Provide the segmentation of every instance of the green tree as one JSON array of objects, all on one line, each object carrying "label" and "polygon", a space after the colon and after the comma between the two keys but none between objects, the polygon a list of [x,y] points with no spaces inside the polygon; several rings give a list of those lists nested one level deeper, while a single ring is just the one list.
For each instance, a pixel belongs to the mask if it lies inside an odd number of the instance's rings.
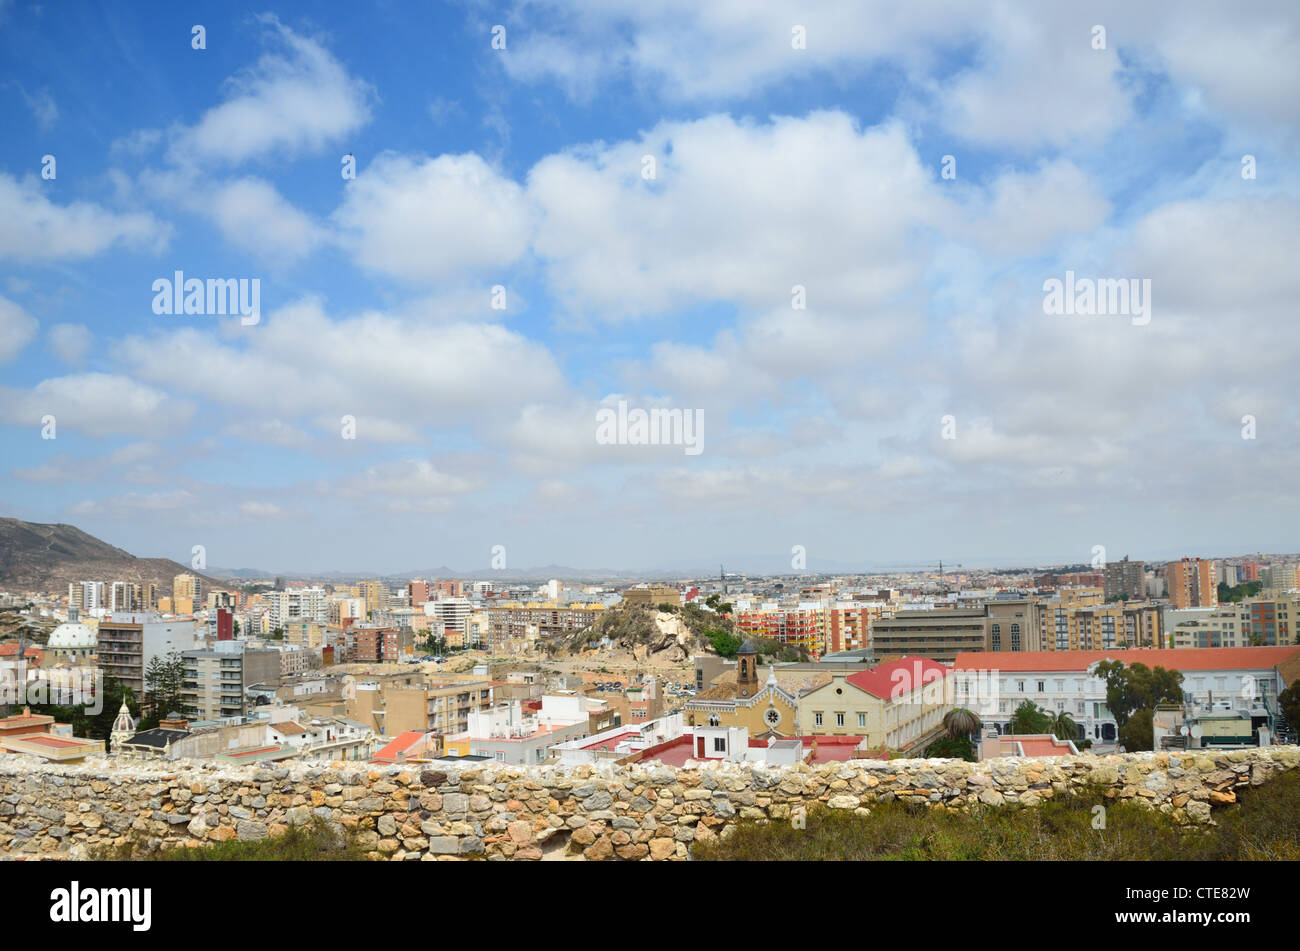
[{"label": "green tree", "polygon": [[706,629],[703,634],[710,642],[719,655],[725,658],[734,658],[742,644],[740,639],[724,630],[718,629]]},{"label": "green tree", "polygon": [[[128,703],[128,709],[134,707],[137,715],[139,710],[132,691],[116,679],[105,677],[100,688],[103,699],[95,698],[91,703],[68,706],[53,704],[31,705],[33,713],[56,717],[56,721],[71,724],[74,736],[107,740],[111,733],[113,723],[124,700]],[[88,712],[88,707],[98,707],[98,713]]]},{"label": "green tree", "polygon": [[185,671],[184,661],[179,652],[173,651],[165,655],[155,656],[150,662],[144,674],[145,699],[142,707],[150,721],[154,722],[174,711],[181,711],[183,704],[182,693]]},{"label": "green tree", "polygon": [[1124,725],[1119,728],[1118,739],[1126,752],[1148,751],[1152,750],[1154,745],[1153,732],[1153,711],[1149,708],[1140,708],[1128,717]]},{"label": "green tree", "polygon": [[945,715],[942,722],[948,737],[954,740],[964,738],[968,740],[984,727],[981,718],[971,710],[964,708],[954,708]]},{"label": "green tree", "polygon": [[1159,703],[1183,703],[1183,692],[1181,686],[1183,675],[1177,671],[1170,671],[1158,666],[1152,669],[1141,663],[1135,663],[1128,667],[1121,661],[1106,660],[1098,664],[1095,673],[1104,680],[1107,686],[1107,707],[1115,718],[1117,725],[1122,728],[1130,716],[1142,708],[1152,712]]},{"label": "green tree", "polygon": [[1030,700],[1025,700],[1016,709],[1009,720],[1008,727],[1009,732],[1013,734],[1035,734],[1048,733],[1052,717]]},{"label": "green tree", "polygon": [[1293,734],[1300,730],[1300,680],[1298,680],[1278,694],[1277,700],[1283,717],[1288,721]]},{"label": "green tree", "polygon": [[1077,724],[1066,711],[1060,711],[1054,714],[1049,714],[1049,720],[1047,731],[1060,740],[1076,740],[1079,732]]},{"label": "green tree", "polygon": [[924,758],[944,758],[963,759],[971,762],[975,761],[975,751],[973,745],[968,737],[958,737],[947,736],[939,738],[927,746],[924,751]]}]

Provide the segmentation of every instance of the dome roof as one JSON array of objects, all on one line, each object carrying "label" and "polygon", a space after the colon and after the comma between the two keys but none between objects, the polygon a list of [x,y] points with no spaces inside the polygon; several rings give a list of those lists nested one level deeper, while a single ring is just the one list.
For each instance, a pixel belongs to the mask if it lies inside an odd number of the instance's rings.
[{"label": "dome roof", "polygon": [[85,625],[78,622],[68,622],[60,625],[51,633],[47,645],[49,649],[95,649],[97,645],[97,635]]}]

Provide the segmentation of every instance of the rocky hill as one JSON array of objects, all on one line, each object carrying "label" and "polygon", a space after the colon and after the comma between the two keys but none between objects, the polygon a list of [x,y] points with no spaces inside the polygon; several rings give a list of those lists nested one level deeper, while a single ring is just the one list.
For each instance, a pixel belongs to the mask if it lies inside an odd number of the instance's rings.
[{"label": "rocky hill", "polygon": [[546,644],[547,651],[554,657],[572,657],[597,653],[607,638],[612,651],[630,653],[636,660],[670,664],[683,663],[699,653],[715,653],[709,634],[719,630],[730,633],[732,625],[730,621],[692,605],[671,613],[650,608],[620,605],[607,611],[599,620],[583,631],[564,637],[556,638]]},{"label": "rocky hill", "polygon": [[[173,576],[185,572],[196,573],[187,566],[165,558],[140,558],[90,535],[71,525],[33,523],[11,518],[0,518],[0,589],[18,592],[28,591],[65,592],[69,583],[84,580],[111,582],[116,581],[157,582],[161,593],[169,593]],[[205,589],[224,590],[227,586],[199,573]]]}]

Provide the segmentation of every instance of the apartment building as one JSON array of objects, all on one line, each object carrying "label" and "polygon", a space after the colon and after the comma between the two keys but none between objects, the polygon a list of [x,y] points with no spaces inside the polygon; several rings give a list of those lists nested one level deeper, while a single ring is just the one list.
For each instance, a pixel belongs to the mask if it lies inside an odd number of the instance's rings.
[{"label": "apartment building", "polygon": [[427,581],[419,580],[413,580],[407,583],[408,606],[413,607],[420,607],[426,602],[430,600],[430,587]]},{"label": "apartment building", "polygon": [[409,731],[432,732],[442,735],[467,731],[470,711],[492,705],[494,683],[486,678],[425,680],[419,675],[395,675],[358,683],[353,697],[346,699],[347,716],[372,726],[376,733],[390,737]]},{"label": "apartment building", "polygon": [[1130,561],[1126,555],[1121,561],[1107,563],[1103,570],[1103,586],[1105,599],[1139,600],[1146,597],[1145,561]]},{"label": "apartment building", "polygon": [[99,664],[106,678],[116,679],[142,697],[144,690],[144,672],[155,657],[193,649],[195,644],[195,626],[191,619],[163,621],[155,620],[144,614],[112,614],[100,621],[98,628]]},{"label": "apartment building", "polygon": [[903,610],[891,617],[885,617],[875,621],[872,627],[872,645],[877,658],[917,655],[944,663],[951,663],[960,653],[988,650],[989,619],[985,607],[923,610]]},{"label": "apartment building", "polygon": [[110,598],[110,611],[131,613],[142,612],[149,607],[145,602],[144,586],[138,583],[125,581],[118,581],[112,583]]},{"label": "apartment building", "polygon": [[1215,563],[1211,561],[1185,557],[1179,561],[1166,564],[1166,576],[1169,602],[1177,609],[1192,607],[1212,607],[1218,604]]},{"label": "apartment building", "polygon": [[202,603],[201,598],[202,585],[200,579],[189,573],[183,573],[174,577],[171,597],[173,613],[184,615],[193,615]]},{"label": "apartment building", "polygon": [[490,646],[494,649],[504,647],[506,640],[553,637],[583,630],[602,617],[607,607],[601,603],[517,602],[495,604],[488,608]]},{"label": "apartment building", "polygon": [[287,629],[292,623],[306,621],[322,625],[327,623],[330,616],[326,592],[320,587],[292,588],[277,592],[270,592],[265,596],[267,605],[270,626],[273,630],[277,628]]},{"label": "apartment building", "polygon": [[359,625],[352,630],[355,636],[355,663],[393,663],[414,658],[414,634],[409,628],[385,627],[370,625]]},{"label": "apartment building", "polygon": [[884,601],[861,602],[828,600],[825,606],[823,645],[826,653],[834,653],[851,650],[863,650],[871,647],[872,624],[884,616],[888,606]]},{"label": "apartment building", "polygon": [[1296,574],[1296,566],[1292,564],[1273,564],[1261,570],[1259,578],[1265,590],[1281,593],[1289,591],[1297,587]]},{"label": "apartment building", "polygon": [[1218,608],[1167,612],[1166,620],[1177,618],[1176,622],[1168,630],[1166,640],[1173,649],[1213,648],[1250,646],[1250,641],[1243,636],[1241,612],[1236,606],[1222,606]]},{"label": "apartment building", "polygon": [[1045,650],[1091,650],[1133,647],[1163,647],[1160,605],[1144,602],[1104,602],[1104,589],[1096,588],[1063,589],[1051,599],[1038,603],[1039,646]]},{"label": "apartment building", "polygon": [[249,647],[245,640],[218,642],[213,648],[205,650],[189,650],[181,652],[185,668],[182,697],[186,715],[192,719],[211,720],[244,715],[249,711],[245,688],[253,684],[277,682],[281,675],[281,651]]},{"label": "apartment building", "polygon": [[441,624],[445,632],[454,632],[461,634],[465,633],[467,620],[475,609],[475,603],[466,598],[457,596],[447,596],[428,601],[423,606],[423,613],[431,619],[431,625]]},{"label": "apartment building", "polygon": [[1238,618],[1243,646],[1281,646],[1295,644],[1300,636],[1300,597],[1254,598],[1238,606]]},{"label": "apartment building", "polygon": [[380,580],[362,581],[358,586],[367,616],[371,612],[379,611],[388,608],[389,593],[386,585]]},{"label": "apartment building", "polygon": [[753,607],[742,608],[739,601],[734,617],[736,628],[748,635],[776,640],[782,643],[806,649],[812,657],[817,658],[826,652],[826,614],[820,602],[802,602],[788,605],[775,602],[766,602]]},{"label": "apartment building", "polygon": [[69,607],[77,609],[82,616],[88,616],[92,612],[106,607],[105,586],[104,582],[88,581],[70,583],[68,597]]}]

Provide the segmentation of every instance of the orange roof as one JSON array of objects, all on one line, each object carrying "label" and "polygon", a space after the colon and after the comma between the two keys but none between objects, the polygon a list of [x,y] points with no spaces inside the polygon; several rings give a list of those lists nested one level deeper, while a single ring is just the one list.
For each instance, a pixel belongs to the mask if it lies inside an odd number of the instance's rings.
[{"label": "orange roof", "polygon": [[287,736],[305,734],[309,732],[299,724],[293,721],[282,721],[277,723],[271,724],[271,728]]},{"label": "orange roof", "polygon": [[426,735],[423,731],[405,731],[372,755],[371,760],[396,760],[397,756],[407,750]]},{"label": "orange roof", "polygon": [[95,745],[93,741],[82,739],[75,739],[59,737],[47,734],[31,734],[13,738],[24,743],[33,744],[58,749],[91,745]]},{"label": "orange roof", "polygon": [[[17,654],[19,645],[13,642],[9,643],[0,644],[0,656],[6,657]],[[43,656],[43,650],[37,646],[28,644],[22,655],[39,657]]]},{"label": "orange roof", "polygon": [[1149,667],[1159,666],[1166,669],[1187,670],[1241,669],[1273,667],[1300,655],[1300,646],[1222,648],[1080,650],[1031,652],[962,652],[957,655],[954,668],[962,670],[1045,671],[1070,671],[1083,670],[1102,660],[1119,660],[1127,665],[1142,663]]}]

